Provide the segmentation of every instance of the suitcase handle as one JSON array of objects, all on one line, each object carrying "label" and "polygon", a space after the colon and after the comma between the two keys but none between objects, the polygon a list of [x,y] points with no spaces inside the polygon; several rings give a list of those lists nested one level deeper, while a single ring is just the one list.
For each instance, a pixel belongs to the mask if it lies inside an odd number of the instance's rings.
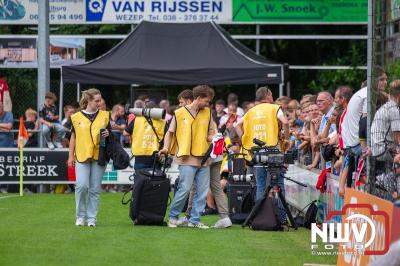
[{"label": "suitcase handle", "polygon": [[[152,177],[154,177],[154,175],[156,167],[158,155],[158,152],[155,151],[153,154],[154,159],[153,162],[153,166]],[[164,175],[166,170],[168,159],[168,155],[165,155],[164,160],[163,166],[162,167],[162,171]]]},{"label": "suitcase handle", "polygon": [[130,201],[130,199],[129,199],[126,201],[124,201],[126,195],[130,192],[132,191],[130,190],[126,192],[125,192],[121,200],[122,205],[127,205]]}]

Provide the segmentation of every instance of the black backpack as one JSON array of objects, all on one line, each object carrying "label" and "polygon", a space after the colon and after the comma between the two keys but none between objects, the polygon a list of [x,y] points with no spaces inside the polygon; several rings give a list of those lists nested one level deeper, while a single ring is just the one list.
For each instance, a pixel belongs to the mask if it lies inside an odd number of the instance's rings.
[{"label": "black backpack", "polygon": [[112,149],[112,157],[114,169],[119,170],[123,170],[127,168],[130,164],[130,158],[129,156],[122,146],[121,143],[112,136],[111,135]]},{"label": "black backpack", "polygon": [[278,205],[278,200],[274,198],[270,197],[264,197],[257,201],[250,215],[246,220],[242,226],[243,227],[247,225],[254,230],[275,231],[284,230],[279,216],[280,211]]},{"label": "black backpack", "polygon": [[[306,228],[311,229],[311,225],[312,223],[316,223],[317,219],[318,211],[318,207],[316,203],[320,201],[316,200],[314,200],[305,206],[295,218],[295,222],[296,222],[298,226],[302,226]],[[307,208],[308,206],[308,208],[304,216],[301,214],[304,214],[304,210]]]}]

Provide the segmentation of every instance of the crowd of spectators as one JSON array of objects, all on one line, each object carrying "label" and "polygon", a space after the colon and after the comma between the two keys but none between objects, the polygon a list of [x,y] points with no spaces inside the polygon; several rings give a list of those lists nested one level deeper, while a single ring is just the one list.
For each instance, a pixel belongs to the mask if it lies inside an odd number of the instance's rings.
[{"label": "crowd of spectators", "polygon": [[[367,157],[371,156],[375,171],[373,175],[376,186],[387,192],[393,199],[398,197],[400,189],[400,182],[396,181],[400,162],[400,115],[398,107],[400,103],[400,80],[395,80],[388,86],[386,73],[378,69],[376,83],[373,87],[378,97],[376,108],[377,112],[373,120],[371,130],[371,147],[367,147],[366,139],[367,101],[367,91],[366,82],[361,83],[361,88],[353,89],[347,86],[339,86],[333,94],[328,91],[322,91],[317,94],[304,94],[299,101],[283,95],[272,102],[280,105],[289,122],[291,135],[290,142],[290,149],[293,153],[298,163],[308,170],[323,170],[339,176],[339,195],[344,196],[345,186],[359,186],[365,182]],[[71,129],[70,116],[79,109],[72,105],[65,106],[63,120],[59,123],[59,115],[55,104],[57,97],[51,92],[46,95],[45,103],[38,113],[30,107],[25,111],[25,126],[30,132],[30,138],[26,146],[33,147],[38,145],[38,129],[42,130],[45,139],[45,143],[49,149],[67,147]],[[241,141],[235,129],[235,123],[251,108],[256,105],[257,101],[247,101],[239,105],[238,95],[230,93],[226,101],[218,98],[214,103],[210,103],[213,111],[213,116],[218,128],[226,127],[225,133],[229,141],[229,149],[236,151],[240,150]],[[114,137],[125,147],[130,147],[131,140],[129,135],[122,134],[135,117],[131,114],[127,116],[124,111],[124,105],[116,104],[110,110],[112,128]],[[0,102],[0,147],[11,147],[16,146],[15,139],[10,131],[13,127],[13,117],[11,112],[5,112]],[[134,103],[134,107],[140,108],[147,107],[157,107],[165,109],[167,114],[166,118],[167,124],[171,121],[176,106],[171,105],[167,98],[157,102],[147,95],[140,95]],[[116,186],[107,186],[105,190],[112,192],[117,190]],[[101,109],[109,111],[103,99]]]}]

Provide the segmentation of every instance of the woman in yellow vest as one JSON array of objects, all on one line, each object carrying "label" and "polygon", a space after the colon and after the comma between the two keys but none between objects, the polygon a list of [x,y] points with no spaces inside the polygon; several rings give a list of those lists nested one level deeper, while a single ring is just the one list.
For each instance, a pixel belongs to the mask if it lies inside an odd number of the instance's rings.
[{"label": "woman in yellow vest", "polygon": [[[90,89],[82,92],[82,98],[80,102],[81,111],[78,112],[71,116],[72,126],[72,130],[69,149],[69,154],[68,165],[72,166],[75,162],[76,180],[75,196],[76,202],[76,226],[84,226],[86,222],[89,227],[95,227],[98,210],[101,187],[102,177],[106,167],[98,165],[97,161],[99,157],[100,142],[100,138],[105,138],[109,136],[110,123],[109,118],[110,114],[108,112],[99,110],[102,100],[100,91],[96,89]],[[100,136],[100,130],[102,130],[102,135]]]}]

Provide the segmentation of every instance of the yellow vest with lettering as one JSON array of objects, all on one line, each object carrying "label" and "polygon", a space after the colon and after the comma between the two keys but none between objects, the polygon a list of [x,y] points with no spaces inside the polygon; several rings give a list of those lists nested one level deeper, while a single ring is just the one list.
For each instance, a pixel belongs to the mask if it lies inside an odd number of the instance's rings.
[{"label": "yellow vest with lettering", "polygon": [[[133,156],[151,156],[154,152],[159,150],[159,143],[157,138],[151,126],[144,117],[136,117],[134,121],[134,128],[132,134],[132,144],[131,148]],[[156,119],[152,119],[153,124],[156,132],[160,141],[163,139],[166,122],[164,120]]]},{"label": "yellow vest with lettering", "polygon": [[200,157],[205,155],[209,146],[209,142],[207,140],[211,115],[211,111],[209,108],[205,108],[199,111],[195,118],[192,115],[186,107],[182,107],[175,111],[176,127],[176,132],[175,132],[177,143],[178,150],[177,157],[193,155],[192,156]]},{"label": "yellow vest with lettering", "polygon": [[71,116],[71,120],[74,128],[76,138],[75,151],[75,157],[78,162],[84,162],[90,159],[98,160],[99,152],[100,129],[107,128],[109,122],[109,118],[110,114],[106,111],[102,111],[100,110],[93,122],[88,119],[81,111],[76,113]]},{"label": "yellow vest with lettering", "polygon": [[265,142],[267,146],[276,146],[278,143],[279,129],[277,116],[280,106],[274,104],[262,103],[251,108],[245,115],[243,119],[243,127],[244,133],[242,137],[242,143],[243,147],[247,150],[252,149],[250,148],[257,145],[253,143],[253,138],[256,138],[260,140]]}]

